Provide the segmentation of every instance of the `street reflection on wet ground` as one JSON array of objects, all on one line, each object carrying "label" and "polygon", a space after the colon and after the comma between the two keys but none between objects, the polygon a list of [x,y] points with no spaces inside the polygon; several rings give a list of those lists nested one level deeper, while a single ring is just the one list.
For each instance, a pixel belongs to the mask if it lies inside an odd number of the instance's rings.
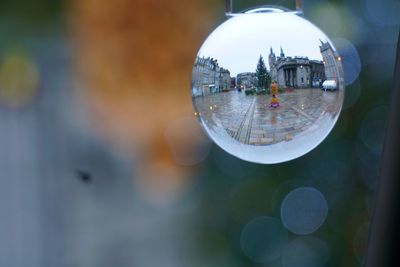
[{"label": "street reflection on wet ground", "polygon": [[233,138],[243,144],[258,145],[266,145],[273,144],[294,139],[296,135],[313,129],[318,129],[319,123],[323,123],[325,118],[330,119],[335,116],[340,112],[341,105],[343,98],[343,91],[325,91],[315,88],[310,88],[306,89],[295,89],[279,94],[280,107],[276,108],[270,108],[271,95],[247,95],[243,92],[233,91],[219,93],[197,97],[193,100],[198,112],[204,120],[207,127],[219,132],[217,128],[223,128]]}]

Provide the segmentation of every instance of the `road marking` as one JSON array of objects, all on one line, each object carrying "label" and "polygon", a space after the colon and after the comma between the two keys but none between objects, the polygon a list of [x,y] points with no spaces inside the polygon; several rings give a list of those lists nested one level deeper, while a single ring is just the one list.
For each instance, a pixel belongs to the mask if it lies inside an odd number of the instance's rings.
[{"label": "road marking", "polygon": [[234,137],[236,140],[245,144],[249,144],[250,136],[252,125],[254,114],[256,98],[254,96],[254,98],[247,111],[245,116],[238,129],[235,136]]}]

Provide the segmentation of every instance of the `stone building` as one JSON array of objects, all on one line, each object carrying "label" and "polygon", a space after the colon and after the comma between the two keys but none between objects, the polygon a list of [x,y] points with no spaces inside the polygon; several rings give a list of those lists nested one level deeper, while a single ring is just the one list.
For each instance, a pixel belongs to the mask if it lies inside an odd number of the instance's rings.
[{"label": "stone building", "polygon": [[271,46],[268,60],[271,78],[278,83],[279,87],[285,88],[289,87],[296,88],[302,88],[319,87],[325,79],[324,65],[322,61],[315,60],[311,60],[306,57],[297,56],[293,58],[294,57],[286,57],[281,47],[280,56],[276,56]]},{"label": "stone building", "polygon": [[226,69],[222,68],[221,67],[219,74],[219,90],[222,91],[227,91],[230,89],[231,85],[231,80],[230,71]]},{"label": "stone building", "polygon": [[255,87],[257,79],[256,78],[256,73],[252,72],[243,72],[245,73],[241,73],[237,74],[236,83],[237,81],[237,86],[242,89],[250,88]]},{"label": "stone building", "polygon": [[198,57],[197,55],[192,72],[192,79],[191,84],[193,97],[198,96],[203,96],[215,93],[221,92],[224,90],[228,90],[230,86],[231,80],[230,74],[229,70],[220,67],[217,60],[209,57]]},{"label": "stone building", "polygon": [[309,60],[310,64],[310,75],[311,87],[315,88],[317,87],[321,87],[322,83],[326,78],[324,64],[321,64],[321,61],[317,60]]},{"label": "stone building", "polygon": [[231,77],[231,82],[230,86],[231,88],[235,88],[236,86],[236,77]]},{"label": "stone building", "polygon": [[337,52],[333,49],[329,42],[322,42],[321,40],[320,51],[322,56],[325,69],[325,75],[327,80],[335,80],[338,84],[338,88],[343,90],[344,86],[344,76],[342,64],[341,59]]}]

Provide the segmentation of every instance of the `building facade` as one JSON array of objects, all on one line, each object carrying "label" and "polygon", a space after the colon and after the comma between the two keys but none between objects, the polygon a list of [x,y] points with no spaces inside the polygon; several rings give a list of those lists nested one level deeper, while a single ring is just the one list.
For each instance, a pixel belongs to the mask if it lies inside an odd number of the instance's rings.
[{"label": "building facade", "polygon": [[334,80],[337,82],[339,90],[340,89],[344,89],[344,83],[345,85],[343,68],[340,56],[338,54],[332,47],[329,43],[330,42],[322,42],[321,40],[320,50],[323,60],[325,71],[325,75],[327,80]]},{"label": "building facade", "polygon": [[230,89],[231,85],[231,80],[230,71],[226,69],[222,68],[220,69],[219,78],[219,87],[220,91],[227,91]]},{"label": "building facade", "polygon": [[192,96],[194,97],[199,96],[203,96],[215,93],[221,92],[226,89],[227,90],[229,89],[231,81],[230,73],[229,70],[220,67],[217,60],[209,57],[199,57],[197,56],[195,60],[194,66],[192,72],[192,82],[191,80]]},{"label": "building facade", "polygon": [[237,87],[236,86],[236,77],[231,77],[231,83],[230,87],[233,88]]},{"label": "building facade", "polygon": [[291,57],[286,57],[284,53],[282,47],[279,56],[276,56],[271,46],[270,50],[269,59],[268,57],[271,78],[278,83],[278,86],[282,88],[292,87],[293,88],[304,88],[319,87],[325,79],[324,65],[322,61],[308,59],[308,57],[303,57],[297,56],[293,58]]},{"label": "building facade", "polygon": [[252,72],[243,72],[245,73],[241,73],[237,74],[236,80],[237,86],[241,89],[251,88],[256,86],[257,82],[256,75],[256,73]]}]

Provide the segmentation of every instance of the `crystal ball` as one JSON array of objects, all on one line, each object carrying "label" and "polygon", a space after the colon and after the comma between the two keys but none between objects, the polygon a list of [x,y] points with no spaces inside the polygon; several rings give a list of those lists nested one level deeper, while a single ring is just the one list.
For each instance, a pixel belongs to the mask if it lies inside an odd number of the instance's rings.
[{"label": "crystal ball", "polygon": [[338,118],[343,104],[345,85],[341,58],[329,38],[313,24],[296,13],[275,9],[271,12],[261,12],[257,9],[235,15],[223,23],[211,33],[201,47],[196,57],[192,71],[191,94],[196,116],[210,138],[225,151],[241,159],[251,162],[267,164],[279,163],[297,158],[312,150],[326,138],[334,126]]}]

